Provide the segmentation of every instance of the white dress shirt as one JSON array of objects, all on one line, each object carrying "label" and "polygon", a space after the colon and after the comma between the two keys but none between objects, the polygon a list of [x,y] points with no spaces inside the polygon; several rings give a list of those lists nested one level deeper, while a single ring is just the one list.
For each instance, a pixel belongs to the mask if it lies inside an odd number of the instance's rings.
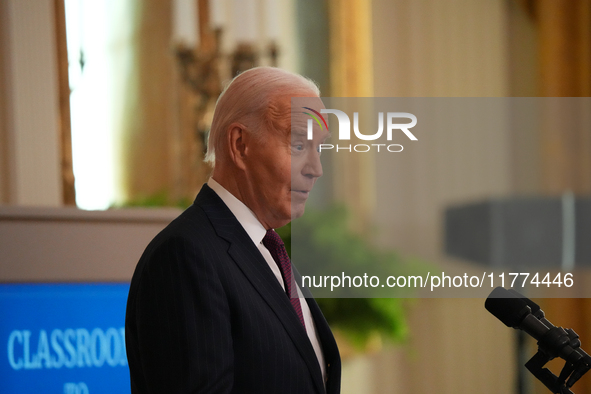
[{"label": "white dress shirt", "polygon": [[[207,184],[222,200],[228,207],[240,223],[259,250],[281,286],[285,290],[283,279],[279,268],[269,251],[263,244],[263,239],[267,231],[248,207],[212,178],[210,178]],[[326,370],[323,353],[317,333],[315,324],[310,311],[309,307],[298,285],[298,291],[307,334],[316,354],[322,373],[323,381],[326,382]]]}]

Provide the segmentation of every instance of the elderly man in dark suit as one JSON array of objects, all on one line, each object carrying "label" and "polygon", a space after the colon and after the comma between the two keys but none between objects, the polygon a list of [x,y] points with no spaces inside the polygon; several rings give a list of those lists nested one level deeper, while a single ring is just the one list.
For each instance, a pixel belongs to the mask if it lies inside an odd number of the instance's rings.
[{"label": "elderly man in dark suit", "polygon": [[318,88],[306,78],[276,68],[260,67],[245,72],[233,80],[218,99],[214,115],[206,159],[215,164],[211,179],[203,187],[193,204],[157,236],[146,249],[133,276],[128,300],[126,320],[126,342],[133,393],[270,393],[277,394],[340,393],[340,358],[334,338],[314,298],[304,298],[293,280],[295,276],[281,240],[273,230],[302,215],[307,198],[322,170],[317,148],[327,136],[327,130],[314,129],[313,138],[308,140],[305,127],[292,127],[291,97],[311,97],[311,104],[321,109]]}]

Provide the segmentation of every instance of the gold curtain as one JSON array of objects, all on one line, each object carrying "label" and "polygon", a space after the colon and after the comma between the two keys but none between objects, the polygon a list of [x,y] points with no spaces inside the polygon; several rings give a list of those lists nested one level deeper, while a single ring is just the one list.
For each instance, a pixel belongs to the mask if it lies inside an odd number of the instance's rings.
[{"label": "gold curtain", "polygon": [[[591,0],[540,0],[531,3],[534,17],[538,26],[539,40],[540,95],[544,97],[588,97],[591,93]],[[571,191],[578,195],[589,195],[591,191],[591,131],[583,129],[576,124],[569,115],[572,111],[589,111],[589,108],[574,108],[570,107],[547,113],[541,133],[542,193],[553,195]],[[573,328],[581,337],[583,345],[588,344],[591,337],[591,318],[588,312],[591,308],[591,299],[545,299],[542,304],[552,321],[565,327]],[[591,393],[591,383],[587,375],[574,386],[574,391],[578,393]]]},{"label": "gold curtain", "polygon": [[[330,89],[333,97],[373,97],[373,64],[372,59],[371,0],[329,0],[330,54]],[[368,226],[368,218],[372,216],[375,198],[374,193],[375,172],[373,167],[374,159],[371,153],[360,155],[333,155],[335,195],[337,199],[345,203],[352,213],[352,227],[361,231]]]}]

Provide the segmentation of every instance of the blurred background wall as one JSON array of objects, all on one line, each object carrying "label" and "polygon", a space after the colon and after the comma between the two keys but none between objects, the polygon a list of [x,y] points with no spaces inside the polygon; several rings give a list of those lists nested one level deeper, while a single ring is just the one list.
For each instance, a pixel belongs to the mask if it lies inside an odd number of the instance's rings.
[{"label": "blurred background wall", "polygon": [[[107,0],[100,3],[54,0],[0,0],[0,204],[56,207],[75,204],[85,209],[103,209],[113,205],[173,205],[191,200],[210,171],[201,161],[211,109],[222,85],[237,71],[259,64],[276,65],[315,78],[325,96],[360,97],[476,97],[589,96],[591,92],[591,1],[585,0],[344,0],[219,1]],[[540,129],[490,135],[476,129],[469,135],[438,135],[430,150],[380,174],[376,156],[360,158],[348,190],[338,190],[360,221],[367,220],[381,228],[380,243],[439,264],[469,264],[443,255],[443,209],[451,204],[492,197],[523,195],[555,196],[569,190],[581,196],[591,193],[591,132],[549,126]],[[514,333],[484,311],[482,299],[419,299],[409,309],[410,339],[402,345],[386,345],[364,353],[344,354],[343,393],[395,393],[515,392]],[[585,299],[546,299],[541,304],[554,323],[573,328],[584,338],[591,338],[590,303]],[[387,175],[394,201],[364,194],[362,184]],[[576,393],[591,393],[591,385],[583,380],[576,387]],[[335,157],[326,167],[340,168]],[[543,387],[533,386],[531,392],[546,392]]]}]

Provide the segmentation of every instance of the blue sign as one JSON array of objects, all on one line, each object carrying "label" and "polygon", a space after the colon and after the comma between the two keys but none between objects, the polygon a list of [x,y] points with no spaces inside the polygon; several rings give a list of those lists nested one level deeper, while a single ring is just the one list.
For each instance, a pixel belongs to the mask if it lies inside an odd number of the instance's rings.
[{"label": "blue sign", "polygon": [[130,393],[129,371],[126,356],[124,326],[126,302],[130,284],[0,284],[0,392],[8,394],[27,393],[83,394],[104,393]]}]

